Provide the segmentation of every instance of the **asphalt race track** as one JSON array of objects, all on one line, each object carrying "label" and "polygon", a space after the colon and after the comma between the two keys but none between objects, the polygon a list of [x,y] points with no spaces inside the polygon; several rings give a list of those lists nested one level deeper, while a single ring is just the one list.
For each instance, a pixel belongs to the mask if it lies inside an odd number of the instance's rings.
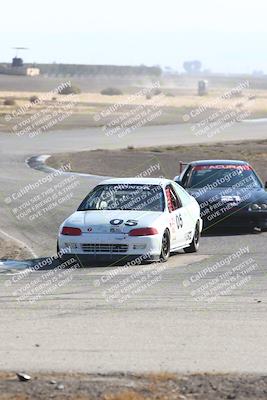
[{"label": "asphalt race track", "polygon": [[[115,266],[74,270],[66,279],[70,278],[67,284],[35,302],[17,302],[18,296],[24,293],[26,289],[35,285],[34,281],[50,271],[34,272],[24,277],[23,281],[16,282],[17,270],[0,270],[1,299],[0,352],[0,370],[46,370],[95,372],[128,371],[156,371],[160,370],[181,371],[267,372],[267,324],[266,233],[215,232],[201,238],[201,248],[197,255],[179,254],[171,257],[168,264],[128,267],[114,275]],[[47,196],[48,190],[72,175],[66,174],[54,178],[52,182],[41,183],[38,188],[22,191],[26,186],[35,183],[48,176],[43,172],[29,168],[25,162],[31,156],[69,151],[103,148],[122,148],[128,145],[141,146],[216,142],[234,140],[267,139],[267,125],[266,121],[238,123],[224,133],[212,138],[194,136],[187,125],[143,128],[122,139],[107,137],[99,128],[82,131],[52,132],[31,139],[8,134],[0,134],[1,202],[0,214],[1,228],[0,235],[12,237],[25,243],[36,257],[49,257],[56,253],[56,235],[59,224],[76,208],[92,186],[100,179],[96,177],[75,176],[71,197],[58,206],[31,220],[27,216],[19,215],[17,208],[35,198]],[[129,297],[118,291],[123,284],[135,281],[137,272],[151,283],[137,293],[128,290]],[[230,281],[232,285],[227,293],[223,292]]]}]

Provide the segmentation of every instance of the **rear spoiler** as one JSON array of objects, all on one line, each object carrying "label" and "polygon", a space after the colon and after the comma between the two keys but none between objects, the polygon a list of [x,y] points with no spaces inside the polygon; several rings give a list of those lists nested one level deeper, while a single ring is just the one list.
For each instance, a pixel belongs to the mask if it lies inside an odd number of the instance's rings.
[{"label": "rear spoiler", "polygon": [[179,161],[179,173],[181,174],[184,169],[184,167],[188,165],[190,163],[187,162]]}]

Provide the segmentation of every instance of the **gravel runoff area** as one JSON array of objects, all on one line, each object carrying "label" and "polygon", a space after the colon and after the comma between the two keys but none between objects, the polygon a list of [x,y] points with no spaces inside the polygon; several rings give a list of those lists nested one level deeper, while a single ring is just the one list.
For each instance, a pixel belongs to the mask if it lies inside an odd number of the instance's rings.
[{"label": "gravel runoff area", "polygon": [[178,375],[165,372],[140,375],[121,373],[109,375],[101,374],[55,374],[49,373],[33,374],[29,381],[21,382],[15,373],[0,373],[0,400],[45,400],[49,399],[62,400],[144,400],[183,400],[187,399],[210,400],[230,399],[243,400],[250,400],[267,399],[267,375],[240,375],[218,374],[192,374]]}]

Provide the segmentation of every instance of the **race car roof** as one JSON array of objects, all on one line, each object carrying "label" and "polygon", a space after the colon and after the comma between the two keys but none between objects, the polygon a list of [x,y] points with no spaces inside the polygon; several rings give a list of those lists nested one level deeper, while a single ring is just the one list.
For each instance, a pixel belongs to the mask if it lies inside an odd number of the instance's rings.
[{"label": "race car roof", "polygon": [[100,183],[101,185],[106,184],[116,185],[123,184],[136,184],[143,185],[141,184],[148,185],[163,185],[163,186],[171,182],[171,180],[162,178],[111,178],[113,179],[108,179],[101,182]]},{"label": "race car roof", "polygon": [[239,160],[197,160],[199,161],[194,161],[189,163],[189,164],[194,166],[199,165],[215,165],[213,164],[220,165],[249,165],[247,162]]}]

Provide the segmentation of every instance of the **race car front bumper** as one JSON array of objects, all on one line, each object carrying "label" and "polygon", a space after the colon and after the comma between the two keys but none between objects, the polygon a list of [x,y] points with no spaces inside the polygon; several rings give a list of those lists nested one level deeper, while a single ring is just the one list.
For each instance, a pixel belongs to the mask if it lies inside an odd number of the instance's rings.
[{"label": "race car front bumper", "polygon": [[255,227],[262,229],[267,229],[267,211],[259,210],[261,211],[253,211],[241,209],[231,209],[230,211],[222,213],[217,216],[213,214],[209,214],[203,217],[204,231],[208,228],[212,227],[216,228],[217,227],[225,227],[244,228],[251,229]]},{"label": "race car front bumper", "polygon": [[148,236],[134,236],[132,237],[126,234],[101,234],[83,234],[79,236],[72,236],[60,235],[58,240],[59,248],[67,250],[68,257],[71,255],[75,256],[76,255],[78,259],[82,259],[92,261],[96,260],[99,261],[108,262],[114,260],[123,260],[143,257],[144,261],[153,260],[158,259],[161,252],[161,238],[160,234]]},{"label": "race car front bumper", "polygon": [[159,255],[149,255],[149,256],[142,254],[130,255],[100,254],[96,255],[92,254],[88,255],[84,254],[73,254],[64,254],[61,259],[64,261],[72,259],[82,267],[95,266],[113,266],[117,265],[124,266],[133,266],[148,263],[160,261]]}]

